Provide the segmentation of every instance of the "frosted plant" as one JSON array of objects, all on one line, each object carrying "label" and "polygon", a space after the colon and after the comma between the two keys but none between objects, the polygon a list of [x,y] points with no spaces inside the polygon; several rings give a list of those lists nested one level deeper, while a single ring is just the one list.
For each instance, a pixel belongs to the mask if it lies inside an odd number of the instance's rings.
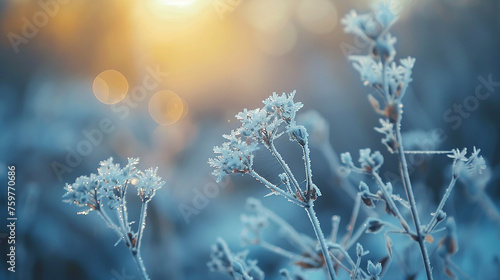
[{"label": "frosted plant", "polygon": [[[331,279],[337,279],[337,268],[347,271],[351,279],[364,280],[381,278],[393,253],[393,243],[389,235],[398,234],[410,237],[409,242],[415,241],[418,245],[428,280],[433,279],[432,270],[426,242],[433,243],[433,235],[442,230],[438,225],[446,220],[447,236],[443,238],[437,250],[449,275],[458,270],[450,258],[456,251],[456,236],[453,218],[447,216],[443,209],[459,177],[464,177],[464,181],[475,180],[486,169],[485,162],[476,149],[467,157],[467,150],[429,151],[405,150],[401,125],[403,110],[402,100],[412,80],[412,70],[415,65],[415,58],[409,57],[395,61],[396,53],[395,44],[397,40],[388,31],[398,17],[389,1],[375,5],[371,13],[360,15],[353,11],[341,20],[346,31],[360,37],[371,45],[368,55],[349,57],[355,70],[359,72],[363,84],[376,90],[374,95],[368,95],[368,99],[375,112],[380,116],[380,126],[374,129],[383,135],[382,142],[398,160],[405,198],[399,195],[401,185],[391,182],[384,182],[379,174],[385,160],[381,153],[367,148],[359,150],[359,156],[355,162],[350,153],[342,153],[339,160],[345,165],[342,169],[335,152],[328,142],[328,124],[316,113],[304,114],[303,125],[297,124],[295,117],[303,105],[293,100],[295,93],[279,95],[275,93],[263,102],[265,106],[252,110],[245,109],[235,116],[241,122],[241,126],[224,137],[227,141],[214,149],[216,156],[208,161],[218,179],[230,174],[247,174],[264,184],[271,191],[269,195],[279,195],[305,209],[316,234],[316,240],[299,233],[281,218],[254,199],[248,201],[248,207],[256,215],[241,217],[245,227],[242,234],[243,241],[248,244],[257,244],[265,249],[289,259],[302,268],[326,268]],[[314,202],[321,194],[318,187],[313,183],[309,146],[309,141],[324,151],[331,169],[340,179],[341,186],[354,201],[353,211],[343,238],[337,238],[340,221],[340,216],[332,216],[332,234],[325,239],[314,210]],[[438,205],[426,224],[421,223],[405,154],[436,154],[447,155],[453,160],[450,183]],[[301,185],[275,146],[276,140],[285,134],[302,148],[305,179]],[[375,263],[369,260],[365,269],[361,268],[361,259],[369,253],[357,242],[363,233],[375,234],[383,233],[388,256]],[[265,147],[274,157],[284,171],[268,181],[254,169],[255,150]],[[289,250],[278,247],[263,240],[262,233],[269,223],[275,223],[295,250]],[[341,170],[366,175],[374,180],[377,190],[368,182],[360,181],[357,191]],[[362,205],[368,217],[355,231],[355,225]],[[380,203],[385,204],[386,217],[380,217],[373,208]],[[281,274],[288,280],[294,277],[284,269]],[[348,250],[356,246],[356,257],[350,257]],[[406,216],[409,211],[411,220]],[[389,221],[394,217],[397,222]]]},{"label": "frosted plant", "polygon": [[212,247],[211,260],[207,265],[211,271],[218,271],[229,275],[236,280],[264,280],[264,274],[261,269],[257,265],[257,261],[253,260],[247,260],[248,251],[245,251],[235,254],[230,251],[226,243],[222,238],[218,238],[216,242]]},{"label": "frosted plant", "polygon": [[[297,112],[303,105],[299,102],[294,102],[295,92],[279,95],[275,93],[263,101],[264,107],[251,110],[244,110],[235,116],[241,123],[241,127],[224,136],[228,141],[213,149],[217,156],[209,160],[209,164],[216,169],[213,174],[217,176],[219,181],[225,175],[237,173],[248,174],[264,184],[275,195],[280,195],[305,209],[312,224],[331,279],[336,279],[332,258],[329,257],[328,247],[314,209],[314,202],[321,194],[317,186],[313,183],[308,138],[309,136],[305,127],[296,123],[295,117]],[[302,148],[305,173],[305,187],[301,186],[275,146],[275,141],[285,134],[289,136],[290,141],[296,142]],[[253,167],[254,153],[259,147],[259,143],[269,150],[283,169],[283,173],[279,174],[281,185],[275,185],[255,171]]]},{"label": "frosted plant", "polygon": [[[451,193],[457,179],[465,169],[479,174],[486,168],[484,160],[475,148],[471,156],[466,157],[466,150],[436,151],[406,151],[403,145],[401,126],[403,107],[402,100],[412,79],[412,70],[415,64],[415,59],[410,57],[400,60],[398,65],[394,60],[396,54],[395,47],[396,40],[389,32],[389,28],[397,18],[389,1],[380,3],[371,13],[360,15],[353,11],[342,19],[344,31],[355,35],[370,43],[370,51],[368,55],[349,57],[355,69],[359,72],[363,84],[376,90],[377,96],[369,95],[368,99],[375,112],[382,116],[379,127],[374,129],[385,136],[381,141],[387,148],[389,152],[397,155],[400,165],[400,172],[407,201],[394,194],[392,184],[383,182],[378,172],[383,163],[384,159],[378,151],[372,153],[369,149],[362,149],[359,153],[359,165],[355,165],[349,152],[341,155],[342,162],[352,171],[372,175],[379,189],[378,193],[372,193],[367,184],[362,182],[360,186],[360,194],[365,204],[371,207],[375,201],[383,201],[386,206],[386,212],[396,217],[400,224],[400,228],[397,232],[408,235],[419,244],[420,249],[428,280],[433,278],[431,265],[425,241],[432,242],[433,238],[431,234],[435,231],[437,224],[446,219],[446,214],[443,210],[444,205]],[[449,185],[430,221],[426,226],[421,223],[408,170],[406,158],[406,153],[447,154],[453,159],[452,177]],[[396,202],[410,210],[414,228],[412,228],[401,213]]]},{"label": "frosted plant", "polygon": [[[139,170],[135,167],[139,162],[139,158],[129,158],[127,165],[121,168],[119,164],[113,163],[113,158],[101,162],[98,169],[98,174],[90,174],[90,176],[81,176],[76,179],[75,183],[71,184],[66,184],[65,188],[66,192],[63,196],[63,202],[71,203],[87,209],[77,213],[86,215],[93,211],[97,212],[103,219],[108,227],[114,230],[118,237],[118,241],[115,245],[123,241],[130,251],[137,265],[143,279],[149,279],[148,275],[141,256],[141,243],[146,223],[147,206],[157,191],[165,184],[157,174],[157,169],[150,168],[144,171]],[[129,222],[126,200],[126,194],[129,186],[134,186],[141,201],[141,210],[138,229],[136,231],[132,230],[131,225],[134,222]],[[112,211],[116,216],[117,223],[107,215],[107,211]]]}]

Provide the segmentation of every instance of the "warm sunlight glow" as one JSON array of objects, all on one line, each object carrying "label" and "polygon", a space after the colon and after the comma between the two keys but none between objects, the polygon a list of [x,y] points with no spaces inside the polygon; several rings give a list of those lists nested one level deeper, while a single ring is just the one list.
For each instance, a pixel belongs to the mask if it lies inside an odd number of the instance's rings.
[{"label": "warm sunlight glow", "polygon": [[172,124],[176,122],[182,117],[184,109],[183,102],[181,98],[177,94],[173,92],[168,90],[164,90],[156,93],[152,96],[149,102],[149,111],[152,118],[159,124],[163,125],[167,125]]},{"label": "warm sunlight glow", "polygon": [[128,84],[127,80],[123,74],[118,71],[114,70],[107,70],[102,72],[94,79],[93,86],[93,90],[94,94],[99,101],[105,104],[114,104],[119,102],[124,99],[127,94],[128,90]]},{"label": "warm sunlight glow", "polygon": [[160,4],[164,5],[171,6],[183,7],[192,5],[195,1],[196,0],[155,0]]}]

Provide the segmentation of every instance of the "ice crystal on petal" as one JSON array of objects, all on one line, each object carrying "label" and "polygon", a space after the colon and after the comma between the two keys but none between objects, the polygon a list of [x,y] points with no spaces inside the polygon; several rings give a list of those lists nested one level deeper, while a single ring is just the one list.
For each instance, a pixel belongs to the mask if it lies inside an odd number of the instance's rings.
[{"label": "ice crystal on petal", "polygon": [[157,190],[161,188],[165,183],[161,177],[157,176],[157,172],[158,168],[152,169],[154,168],[150,168],[138,174],[138,181],[136,185],[137,190],[139,196],[143,202],[149,202],[154,196]]},{"label": "ice crystal on petal", "polygon": [[259,149],[256,142],[249,143],[240,136],[236,135],[236,131],[232,131],[230,135],[224,135],[224,138],[228,139],[230,142],[225,142],[220,146],[214,147],[214,152],[218,155],[214,158],[209,159],[210,166],[215,168],[213,173],[217,178],[218,183],[226,175],[236,173],[247,173],[252,168],[253,160],[253,152]]}]

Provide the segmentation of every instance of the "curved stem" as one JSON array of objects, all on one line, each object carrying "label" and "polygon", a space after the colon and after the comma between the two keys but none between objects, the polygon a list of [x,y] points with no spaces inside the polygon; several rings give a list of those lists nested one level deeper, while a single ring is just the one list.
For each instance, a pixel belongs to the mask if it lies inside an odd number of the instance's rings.
[{"label": "curved stem", "polygon": [[290,194],[284,191],[275,185],[271,183],[259,174],[253,170],[253,169],[249,171],[249,174],[255,178],[257,180],[263,183],[266,187],[279,194],[283,196],[289,200],[303,207],[307,205],[302,201],[301,201],[294,197]]},{"label": "curved stem", "polygon": [[304,200],[304,198],[301,190],[297,180],[296,179],[291,170],[284,160],[281,155],[277,150],[274,144],[275,143],[271,141],[269,146],[272,154],[277,160],[282,167],[286,174],[290,179],[295,188],[296,191],[298,196]]},{"label": "curved stem", "polygon": [[300,262],[311,265],[314,265],[313,260],[294,253],[286,250],[282,248],[264,241],[262,241],[258,243],[258,244],[265,249],[274,253],[280,255],[293,261]]},{"label": "curved stem", "polygon": [[312,224],[317,238],[320,244],[323,255],[331,280],[336,280],[336,277],[332,259],[330,256],[329,252],[324,235],[321,229],[319,221],[314,210],[314,206],[311,200],[305,209]]},{"label": "curved stem", "polygon": [[114,223],[113,223],[109,217],[105,212],[104,210],[100,209],[96,211],[103,219],[106,222],[107,226],[113,229],[120,239],[123,238],[123,234],[120,230],[118,226]]},{"label": "curved stem", "polygon": [[351,216],[351,218],[349,224],[347,228],[347,232],[342,243],[343,246],[347,246],[345,245],[348,244],[350,238],[351,238],[354,228],[358,215],[361,203],[361,196],[359,195],[357,195]]},{"label": "curved stem", "polygon": [[261,214],[267,217],[274,222],[285,232],[286,232],[285,237],[289,238],[289,242],[294,246],[306,253],[315,258],[315,254],[307,242],[305,242],[302,236],[289,224],[282,218],[278,215],[272,211],[263,206],[256,210]]},{"label": "curved stem", "polygon": [[439,204],[431,219],[431,220],[428,224],[425,229],[426,234],[430,233],[436,226],[437,224],[438,212],[440,212],[443,208],[453,189],[456,183],[458,177],[454,175],[453,175],[448,187]]}]

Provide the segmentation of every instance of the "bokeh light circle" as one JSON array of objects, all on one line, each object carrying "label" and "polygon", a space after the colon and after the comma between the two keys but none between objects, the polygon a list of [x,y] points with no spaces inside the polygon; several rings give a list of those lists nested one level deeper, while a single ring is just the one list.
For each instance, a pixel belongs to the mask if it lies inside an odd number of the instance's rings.
[{"label": "bokeh light circle", "polygon": [[176,122],[183,116],[184,106],[184,102],[177,94],[172,91],[165,90],[156,93],[152,96],[149,102],[149,112],[152,118],[159,124],[163,125],[167,125],[172,124]]},{"label": "bokeh light circle", "polygon": [[320,34],[324,34],[329,32],[333,30],[337,23],[338,19],[337,15],[337,11],[334,5],[327,0],[304,0],[298,5],[297,15],[300,22],[304,28],[314,33]]},{"label": "bokeh light circle", "polygon": [[93,84],[93,90],[94,94],[99,101],[105,104],[115,104],[119,102],[125,98],[127,94],[129,86],[127,80],[123,74],[118,71],[110,69],[102,72],[94,79]]}]

